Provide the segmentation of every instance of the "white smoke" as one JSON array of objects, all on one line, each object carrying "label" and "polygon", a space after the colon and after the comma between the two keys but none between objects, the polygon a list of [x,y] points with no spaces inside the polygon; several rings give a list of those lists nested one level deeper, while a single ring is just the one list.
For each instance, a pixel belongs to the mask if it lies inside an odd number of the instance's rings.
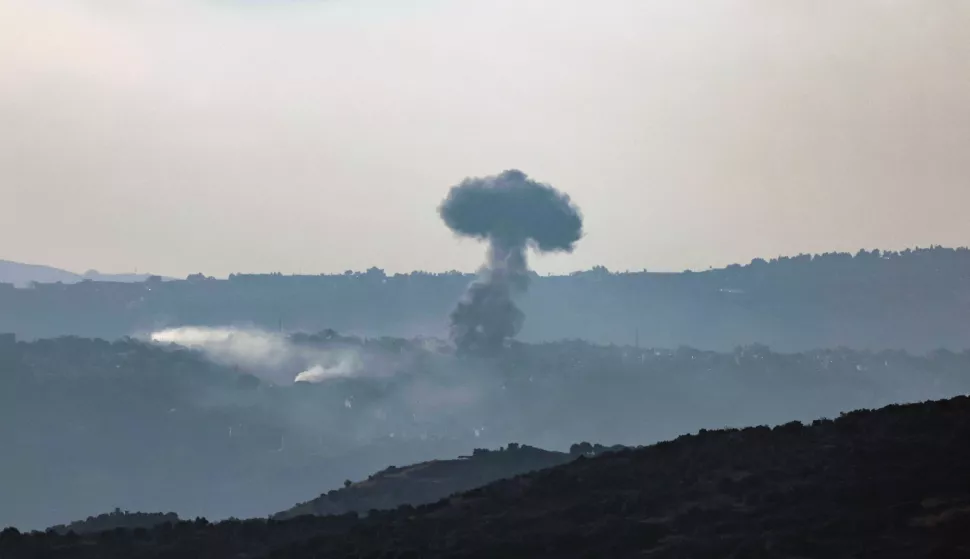
[{"label": "white smoke", "polygon": [[[306,339],[253,328],[187,326],[156,331],[149,336],[154,343],[171,344],[199,351],[214,362],[237,368],[272,384],[321,383],[353,378],[355,382],[335,382],[321,391],[306,389],[307,398],[295,398],[280,412],[288,426],[302,437],[315,440],[325,433],[326,437],[352,444],[363,444],[388,437],[404,439],[435,433],[437,437],[468,436],[472,430],[495,420],[494,404],[504,398],[500,378],[487,362],[459,360],[445,341],[420,338],[412,347],[402,348],[394,343],[385,345],[379,340]],[[218,406],[243,405],[239,391],[220,389],[195,394],[199,405]],[[486,438],[491,434],[480,429],[479,444],[492,444]]]},{"label": "white smoke", "polygon": [[321,382],[328,379],[355,376],[363,371],[364,365],[358,350],[349,347],[323,348],[295,344],[282,334],[249,328],[223,327],[178,327],[155,332],[149,336],[153,342],[171,344],[202,351],[209,359],[222,364],[239,367],[265,380],[276,382]]},{"label": "white smoke", "polygon": [[160,343],[170,343],[203,351],[213,360],[232,365],[261,368],[274,368],[279,366],[292,356],[292,348],[285,338],[280,335],[256,330],[244,330],[233,328],[182,327],[165,330],[151,334],[151,340]]},{"label": "white smoke", "polygon": [[309,369],[302,372],[295,377],[294,382],[305,382],[316,383],[335,378],[343,378],[353,376],[362,369],[362,364],[359,356],[352,355],[348,358],[338,361],[336,365],[327,366],[320,364],[315,365]]}]

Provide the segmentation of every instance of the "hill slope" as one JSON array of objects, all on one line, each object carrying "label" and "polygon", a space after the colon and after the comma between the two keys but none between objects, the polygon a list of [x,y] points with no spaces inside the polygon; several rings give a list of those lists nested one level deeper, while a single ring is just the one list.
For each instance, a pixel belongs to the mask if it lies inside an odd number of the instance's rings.
[{"label": "hill slope", "polygon": [[97,533],[114,530],[118,528],[150,528],[167,523],[178,523],[180,518],[174,513],[131,513],[117,509],[112,512],[89,517],[84,520],[80,520],[64,525],[52,526],[49,530],[65,535],[71,532],[78,534],[86,534]]},{"label": "hill slope", "polygon": [[[785,352],[837,346],[876,350],[887,348],[924,352],[944,347],[959,351],[970,346],[970,250],[935,248],[898,253],[866,252],[756,260],[749,265],[689,273],[611,273],[601,268],[565,276],[534,277],[528,294],[519,302],[526,319],[518,339],[533,342],[580,338],[597,343],[641,344],[648,347],[689,346],[723,350],[759,342]],[[274,331],[282,324],[290,330],[319,331],[328,328],[368,336],[445,336],[449,313],[474,276],[460,273],[432,274],[420,272],[389,275],[376,268],[364,272],[324,276],[234,275],[222,281],[197,275],[160,285],[102,284],[48,285],[35,290],[0,289],[0,332],[12,332],[27,338],[73,335],[115,338],[164,326],[247,324]]]},{"label": "hill slope", "polygon": [[128,273],[114,274],[106,274],[93,270],[80,274],[49,266],[43,265],[28,264],[4,260],[0,260],[0,283],[7,283],[21,288],[28,287],[31,283],[50,284],[56,283],[73,284],[86,280],[97,282],[136,283],[143,282],[150,278],[152,274],[132,274]]},{"label": "hill slope", "polygon": [[371,510],[392,509],[405,504],[418,505],[434,502],[450,495],[482,486],[497,480],[562,464],[574,458],[568,454],[526,446],[510,445],[510,448],[497,451],[476,451],[473,456],[452,460],[435,460],[399,468],[393,466],[371,476],[366,480],[348,485],[342,489],[334,490],[273,516],[279,520],[305,515],[331,515],[352,512],[366,513]]},{"label": "hill slope", "polygon": [[577,458],[581,452],[588,455],[619,451],[623,447],[606,447],[584,443],[588,450],[582,445],[574,445],[571,453],[549,451],[526,445],[511,444],[499,450],[476,449],[473,455],[451,460],[434,460],[403,467],[390,467],[358,483],[351,483],[340,489],[334,490],[273,516],[278,521],[305,515],[337,515],[349,512],[366,513],[372,510],[388,510],[404,505],[416,506],[434,502],[454,494],[480,487],[495,481],[563,464]]},{"label": "hill slope", "polygon": [[49,266],[28,264],[4,260],[0,260],[0,283],[12,284],[18,287],[28,287],[31,282],[46,283],[75,283],[80,281],[84,278],[78,274]]},{"label": "hill slope", "polygon": [[[648,351],[571,342],[536,345],[515,344],[493,360],[460,359],[415,340],[364,340],[332,342],[331,333],[299,342],[301,348],[349,348],[376,372],[314,384],[265,382],[193,351],[130,340],[107,341],[66,338],[23,343],[0,333],[0,457],[0,495],[0,528],[11,525],[24,529],[45,528],[118,507],[133,511],[174,511],[187,518],[263,517],[387,467],[467,454],[477,447],[496,448],[510,441],[563,451],[579,440],[648,444],[706,427],[758,425],[837,416],[841,411],[970,394],[970,353],[938,352],[927,356],[835,350],[783,355],[758,346],[724,354],[692,350]],[[279,369],[286,381],[305,368]]]},{"label": "hill slope", "polygon": [[615,557],[945,557],[965,557],[970,551],[970,452],[970,398],[960,397],[951,400],[854,412],[833,421],[818,421],[809,426],[793,423],[778,427],[706,432],[641,449],[574,461],[565,465],[503,481],[426,506],[373,514],[362,520],[350,515],[271,522],[184,523],[143,532],[119,532],[85,539],[47,534],[23,535],[9,530],[0,537],[0,552],[6,557],[260,557]]}]

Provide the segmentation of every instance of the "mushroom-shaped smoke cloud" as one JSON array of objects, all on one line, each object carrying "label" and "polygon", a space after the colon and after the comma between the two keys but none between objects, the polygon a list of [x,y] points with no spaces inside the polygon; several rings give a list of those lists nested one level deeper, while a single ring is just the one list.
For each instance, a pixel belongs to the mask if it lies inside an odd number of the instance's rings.
[{"label": "mushroom-shaped smoke cloud", "polygon": [[439,209],[439,214],[451,230],[460,235],[487,240],[489,244],[487,259],[478,279],[472,283],[451,314],[451,337],[460,351],[491,352],[501,348],[505,340],[516,336],[525,318],[513,301],[513,294],[526,290],[529,280],[526,249],[530,246],[539,252],[571,252],[582,235],[582,219],[579,209],[571,203],[569,196],[548,185],[529,179],[525,173],[517,170],[508,170],[496,176],[466,179],[452,188]]}]

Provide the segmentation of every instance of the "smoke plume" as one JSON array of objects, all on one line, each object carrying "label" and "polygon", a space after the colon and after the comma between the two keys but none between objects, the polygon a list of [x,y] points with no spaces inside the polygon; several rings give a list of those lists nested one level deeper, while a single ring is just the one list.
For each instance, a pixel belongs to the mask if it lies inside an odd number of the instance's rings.
[{"label": "smoke plume", "polygon": [[220,327],[180,327],[155,332],[150,335],[151,340],[158,343],[173,344],[203,351],[214,362],[241,368],[265,380],[283,384],[294,382],[320,382],[333,378],[353,377],[363,372],[364,364],[359,351],[351,347],[334,347],[325,349],[295,344],[284,335],[252,328]]},{"label": "smoke plume", "polygon": [[546,184],[536,182],[519,170],[508,170],[498,175],[481,178],[468,178],[452,188],[439,208],[439,214],[449,228],[457,234],[489,241],[487,258],[477,280],[472,283],[451,314],[451,337],[459,351],[490,352],[500,349],[506,339],[514,337],[520,330],[525,316],[514,303],[513,296],[527,290],[529,277],[526,250],[530,246],[538,252],[571,252],[583,233],[581,213],[567,195]]}]

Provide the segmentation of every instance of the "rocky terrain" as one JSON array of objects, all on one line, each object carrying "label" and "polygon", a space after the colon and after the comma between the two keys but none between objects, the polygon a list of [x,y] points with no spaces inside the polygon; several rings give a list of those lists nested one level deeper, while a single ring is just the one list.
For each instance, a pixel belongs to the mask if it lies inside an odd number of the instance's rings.
[{"label": "rocky terrain", "polygon": [[961,398],[859,411],[805,425],[794,422],[781,426],[705,431],[648,447],[575,460],[559,466],[500,481],[420,507],[404,506],[392,511],[320,517],[303,516],[285,521],[228,521],[213,525],[201,519],[148,529],[120,530],[93,535],[24,533],[9,529],[0,534],[0,555],[6,558],[255,557],[411,557],[967,557],[970,551],[970,399]]}]

